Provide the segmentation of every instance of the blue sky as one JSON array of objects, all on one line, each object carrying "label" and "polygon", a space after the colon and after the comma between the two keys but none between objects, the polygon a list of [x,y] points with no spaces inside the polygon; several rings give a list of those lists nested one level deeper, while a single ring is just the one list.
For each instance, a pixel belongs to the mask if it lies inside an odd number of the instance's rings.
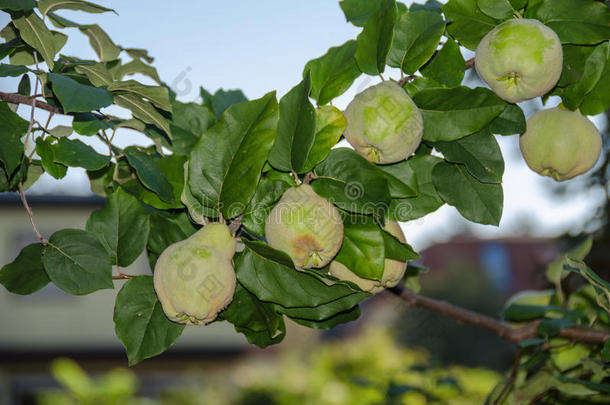
[{"label": "blue sky", "polygon": [[[136,0],[120,1],[104,0],[97,3],[116,10],[118,14],[90,14],[62,10],[59,14],[80,23],[98,23],[116,43],[126,47],[146,48],[155,59],[154,63],[162,79],[173,87],[182,101],[192,101],[198,97],[200,84],[209,90],[239,88],[250,98],[257,98],[271,90],[278,90],[278,98],[300,81],[303,67],[307,61],[325,53],[329,47],[339,45],[357,36],[359,29],[347,23],[336,0],[301,1],[297,0],[235,1],[183,1],[169,2]],[[600,189],[559,201],[549,198],[549,186],[552,180],[538,176],[527,169],[517,149],[518,137],[499,137],[507,165],[504,181],[505,205],[501,227],[474,226],[474,233],[484,236],[503,236],[515,234],[523,230],[522,224],[527,218],[536,235],[556,234],[568,229],[579,230],[584,215],[592,211],[604,196]],[[407,239],[417,247],[422,247],[434,240],[446,239],[459,230],[461,221],[454,208],[445,206],[436,213],[405,225]],[[81,170],[71,168],[63,184],[47,177],[40,180],[33,191],[42,192],[76,188],[86,193],[89,185]],[[65,32],[71,36],[62,53],[85,58],[96,58],[86,37],[73,28]],[[342,109],[357,92],[377,82],[379,78],[361,77],[347,93],[333,102]],[[147,138],[126,132],[119,139],[119,144],[146,143]],[[0,91],[15,91],[17,81],[11,79],[0,79]],[[0,12],[0,23],[3,27],[8,21],[8,15]],[[70,123],[64,118],[54,118],[53,125]],[[397,71],[387,71],[386,77],[400,77]],[[19,112],[24,116],[30,111],[21,106]],[[36,117],[41,121],[46,118],[44,113]]]}]

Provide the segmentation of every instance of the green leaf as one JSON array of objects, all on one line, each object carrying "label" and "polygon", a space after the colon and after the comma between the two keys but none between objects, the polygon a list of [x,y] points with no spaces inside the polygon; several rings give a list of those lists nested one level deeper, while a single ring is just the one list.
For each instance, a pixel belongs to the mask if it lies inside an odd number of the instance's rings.
[{"label": "green leaf", "polygon": [[303,81],[288,92],[279,102],[279,119],[277,136],[268,158],[270,164],[278,170],[300,173],[304,172],[310,150],[314,144],[317,118],[315,109],[309,100],[309,95],[311,88],[311,79],[308,71]]},{"label": "green leaf", "polygon": [[9,106],[6,102],[0,102],[0,145],[3,145],[0,149],[0,162],[6,171],[8,175],[12,174],[21,162],[21,158],[24,152],[24,145],[20,140],[27,132],[29,123],[11,110]]},{"label": "green leaf", "polygon": [[490,123],[490,130],[493,134],[506,135],[520,134],[526,131],[526,120],[522,109],[516,104],[508,104],[504,110]]},{"label": "green leaf", "polygon": [[242,217],[242,224],[249,230],[260,236],[264,236],[265,232],[265,222],[270,212],[280,199],[284,193],[291,186],[285,182],[264,177],[259,183],[253,197],[250,201]]},{"label": "green leaf", "polygon": [[610,9],[603,2],[592,0],[539,0],[526,10],[525,17],[538,19],[558,34],[561,43],[566,44],[573,44],[590,45],[599,43],[610,38],[610,27],[608,23],[610,19]]},{"label": "green leaf", "polygon": [[90,170],[98,170],[106,166],[110,161],[110,157],[98,154],[93,148],[78,140],[71,140],[67,138],[60,138],[58,143],[54,147],[54,161],[70,167],[81,167]]},{"label": "green leaf", "polygon": [[259,99],[233,105],[223,115],[221,121],[204,133],[192,153],[189,165],[188,185],[191,193],[203,205],[220,211],[227,218],[232,218],[242,213],[255,192],[263,167],[276,136],[278,117],[278,105],[273,91]]},{"label": "green leaf", "polygon": [[189,155],[203,133],[214,124],[216,120],[213,112],[208,108],[195,103],[184,103],[174,100],[172,103],[172,119],[170,126],[172,137],[172,148],[174,152],[185,155]]},{"label": "green leaf", "polygon": [[61,29],[62,28],[79,28],[84,26],[60,16],[54,13],[48,13],[47,15],[54,26]]},{"label": "green leaf", "polygon": [[31,82],[29,76],[26,74],[24,74],[21,79],[18,85],[18,91],[17,89],[18,94],[26,96],[30,96],[31,94]]},{"label": "green leaf", "polygon": [[122,80],[126,75],[141,74],[147,76],[155,80],[158,84],[162,84],[162,82],[158,75],[156,68],[150,66],[138,59],[137,59],[119,67],[115,73],[115,80]]},{"label": "green leaf", "polygon": [[434,80],[449,87],[456,87],[460,85],[464,77],[464,73],[466,68],[465,61],[461,53],[459,45],[449,37],[442,49],[436,53],[432,59],[420,70],[423,76]]},{"label": "green leaf", "polygon": [[418,184],[416,175],[410,163],[405,161],[394,164],[378,166],[384,173],[385,171],[387,182],[388,180],[389,191],[392,198],[401,198],[414,197],[418,195]]},{"label": "green leaf", "polygon": [[143,122],[155,125],[161,129],[167,134],[171,134],[170,124],[167,119],[156,110],[152,104],[133,94],[117,94],[113,97],[116,104],[131,111],[133,116],[143,121]]},{"label": "green leaf", "polygon": [[186,213],[182,212],[177,214],[153,215],[150,216],[150,230],[148,238],[147,249],[151,269],[154,269],[157,260],[160,255],[166,248],[172,244],[186,239],[196,232],[197,228],[191,223]]},{"label": "green leaf", "polygon": [[40,11],[44,16],[51,12],[62,9],[84,11],[90,13],[102,13],[111,11],[117,13],[112,9],[106,8],[96,4],[81,0],[38,0],[38,7]]},{"label": "green leaf", "polygon": [[388,65],[398,68],[409,74],[413,74],[431,58],[435,52],[446,24],[441,15],[435,12],[429,11],[420,11],[410,12],[405,10],[400,13],[394,32],[394,40],[388,56]]},{"label": "green leaf", "polygon": [[150,226],[148,216],[142,206],[135,198],[120,189],[109,195],[105,207],[91,214],[86,225],[86,231],[96,235],[108,253],[112,262],[121,267],[127,267],[137,259],[144,249],[147,243]]},{"label": "green leaf", "polygon": [[53,34],[46,26],[44,22],[33,12],[29,12],[11,20],[12,22],[19,31],[20,37],[29,45],[40,53],[51,70],[54,66],[54,56],[59,50],[56,46]]},{"label": "green leaf", "polygon": [[138,178],[144,186],[158,195],[161,200],[172,205],[174,202],[174,196],[172,187],[159,168],[152,157],[134,146],[124,149],[124,154],[128,161],[130,166],[134,168]]},{"label": "green leaf", "polygon": [[31,294],[45,287],[50,281],[48,276],[43,267],[41,259],[42,252],[44,247],[39,243],[34,243],[24,247],[14,261],[2,267],[0,271],[0,283],[9,291],[15,294],[26,295]]},{"label": "green leaf", "polygon": [[434,0],[427,0],[425,4],[416,3],[412,3],[409,9],[412,12],[421,10],[432,11],[439,13],[439,14],[443,12],[441,8],[443,4],[438,1]]},{"label": "green leaf", "polygon": [[[314,329],[320,329],[329,330],[342,323],[347,323],[358,319],[361,313],[359,306],[355,306],[350,309],[336,314],[329,318],[322,320],[317,320],[305,319],[294,317],[290,317],[293,321],[301,325]],[[315,313],[314,308],[310,312]],[[289,311],[283,310],[281,311],[285,313]]]},{"label": "green leaf", "polygon": [[313,307],[307,307],[289,308],[279,307],[279,312],[293,319],[301,320],[320,323],[331,322],[331,318],[334,318],[334,323],[337,323],[341,320],[348,321],[353,320],[353,316],[349,317],[351,319],[344,319],[347,317],[340,315],[352,310],[357,306],[359,302],[368,297],[368,293],[362,293],[360,294],[367,294],[362,296],[354,295],[349,295],[331,302]]},{"label": "green leaf", "polygon": [[34,9],[37,5],[35,0],[0,0],[0,10],[24,11],[28,11]]},{"label": "green leaf", "polygon": [[500,21],[486,15],[481,12],[477,5],[477,0],[449,0],[442,8],[446,19],[450,21],[447,27],[448,33],[463,46],[470,50],[474,51],[482,38],[492,29],[501,22]]},{"label": "green leaf", "polygon": [[75,132],[81,135],[89,136],[94,135],[99,131],[111,128],[111,125],[94,115],[95,114],[89,113],[78,113],[74,114],[74,118],[72,124],[72,126]]},{"label": "green leaf", "polygon": [[545,319],[541,320],[537,327],[537,331],[540,335],[547,336],[553,336],[558,334],[561,329],[575,326],[576,322],[570,319],[561,318],[559,319]]},{"label": "green leaf", "polygon": [[374,17],[376,13],[381,7],[383,3],[381,0],[341,0],[339,4],[344,13],[346,20],[359,27],[363,27],[367,21]]},{"label": "green leaf", "polygon": [[80,26],[80,31],[88,37],[91,46],[99,58],[103,62],[108,62],[117,59],[120,53],[120,50],[114,43],[106,33],[98,24]]},{"label": "green leaf", "polygon": [[385,256],[383,231],[371,217],[367,216],[355,216],[343,215],[344,231],[344,239],[340,250],[335,259],[337,261],[343,264],[355,274],[360,277],[380,281],[383,275]]},{"label": "green leaf", "polygon": [[20,75],[21,75],[30,71],[27,67],[19,65],[12,65],[8,64],[0,63],[0,77],[9,77],[7,76],[16,77]]},{"label": "green leaf", "polygon": [[443,205],[443,201],[438,194],[432,182],[432,169],[442,160],[437,157],[425,155],[421,156],[416,155],[403,162],[387,166],[388,167],[397,166],[393,170],[397,172],[402,170],[416,173],[418,189],[419,194],[415,197],[409,198],[396,198],[391,201],[389,212],[389,219],[397,221],[407,221],[419,218],[427,214],[436,210]]},{"label": "green leaf", "polygon": [[113,102],[112,94],[103,88],[93,87],[79,83],[73,79],[64,75],[49,72],[47,75],[48,80],[52,83],[53,91],[56,96],[59,100],[63,108],[63,112],[87,112],[111,105]]},{"label": "green leaf", "polygon": [[284,253],[273,249],[267,245],[260,242],[251,242],[245,241],[246,248],[235,260],[235,268],[239,282],[262,301],[275,303],[287,308],[317,307],[336,301],[341,300],[339,308],[328,308],[331,313],[320,314],[329,317],[339,312],[351,308],[361,300],[367,298],[369,294],[355,291],[343,283],[328,285],[310,273],[296,270],[292,265],[291,259]]},{"label": "green leaf", "polygon": [[110,85],[113,81],[112,77],[110,73],[106,67],[104,63],[94,63],[92,64],[81,64],[75,65],[75,69],[77,73],[85,74],[91,83],[92,84],[97,87]]},{"label": "green leaf", "polygon": [[435,148],[441,152],[448,162],[464,164],[469,173],[480,181],[486,183],[501,183],[504,170],[504,162],[500,148],[495,138],[490,132],[487,127],[479,132],[451,142],[438,142],[434,144]]},{"label": "green leaf", "polygon": [[579,108],[582,114],[587,115],[596,115],[605,111],[610,105],[610,73],[610,42],[605,42],[596,47],[586,60],[582,75],[579,81],[568,86],[564,89],[561,95],[563,103],[566,107],[572,110]]},{"label": "green leaf", "polygon": [[413,100],[420,109],[424,120],[424,130],[423,139],[430,141],[452,141],[481,130],[506,109],[507,104],[490,90],[478,87],[473,89],[464,86],[450,89],[438,88],[425,89],[413,95]]},{"label": "green leaf", "polygon": [[115,333],[125,347],[130,367],[145,359],[158,355],[168,349],[180,336],[185,326],[171,321],[166,317],[158,300],[153,285],[153,276],[138,276],[126,282],[117,295],[114,312]]},{"label": "green leaf", "polygon": [[331,151],[325,161],[316,167],[315,171],[318,178],[311,183],[316,193],[345,210],[350,212],[375,215],[382,219],[387,209],[391,198],[388,188],[387,180],[382,175],[379,168],[351,149],[345,148],[338,148]]},{"label": "green leaf", "polygon": [[281,342],[285,336],[285,324],[282,316],[277,313],[273,304],[266,303],[259,300],[239,283],[236,287],[234,296],[232,302],[220,315],[222,319],[226,320],[234,325],[236,331],[244,334],[249,342],[263,348],[267,346]]},{"label": "green leaf", "polygon": [[382,229],[382,234],[384,242],[384,255],[386,259],[396,260],[399,261],[404,262],[412,260],[416,260],[420,258],[420,255],[416,252],[413,249],[409,244],[402,242],[393,235],[386,231]]},{"label": "green leaf", "polygon": [[72,127],[70,126],[65,126],[59,125],[49,130],[48,129],[49,135],[50,134],[56,138],[62,138],[70,136],[74,132]]},{"label": "green leaf", "polygon": [[381,0],[381,5],[379,10],[374,13],[372,17],[365,22],[362,31],[357,38],[357,48],[354,56],[359,69],[364,73],[371,75],[376,75],[385,71],[386,59],[391,46],[394,33],[394,26],[396,19],[397,9],[395,0]]},{"label": "green leaf", "polygon": [[110,289],[114,288],[112,280],[112,270],[110,258],[104,248],[93,234],[77,229],[64,229],[54,233],[49,240],[48,244],[43,253],[42,260],[45,270],[52,282],[67,293],[75,295],[85,295],[101,289]]},{"label": "green leaf", "polygon": [[43,140],[41,137],[36,139],[36,153],[40,156],[41,160],[41,164],[44,171],[53,177],[57,179],[61,179],[66,175],[67,171],[67,167],[61,164],[55,163],[55,156],[54,147],[52,144],[53,140],[50,136]]},{"label": "green leaf", "polygon": [[503,21],[510,18],[514,15],[515,11],[512,6],[509,0],[477,0],[477,4],[479,8],[482,12],[490,17]]},{"label": "green leaf", "polygon": [[555,285],[558,293],[561,287],[561,280],[568,276],[569,272],[563,270],[567,263],[568,258],[580,261],[584,260],[591,250],[593,244],[593,240],[590,236],[582,243],[561,255],[548,265],[545,274],[548,280]]},{"label": "green leaf", "polygon": [[343,114],[337,107],[330,106],[323,106],[318,108],[317,113],[315,136],[313,144],[307,156],[307,161],[303,170],[305,172],[312,170],[315,166],[322,162],[328,155],[333,146],[337,144],[345,129],[347,122]]},{"label": "green leaf", "polygon": [[217,120],[221,119],[223,113],[232,105],[248,101],[247,99],[241,90],[228,90],[218,89],[212,97],[209,106],[215,112]]},{"label": "green leaf", "polygon": [[331,47],[326,54],[316,59],[311,60],[305,65],[304,72],[304,76],[307,71],[311,71],[312,88],[311,97],[316,100],[318,105],[324,105],[344,93],[361,74],[361,72],[354,58],[357,46],[356,41],[351,40],[338,47]]},{"label": "green leaf", "polygon": [[441,162],[434,167],[432,175],[434,185],[438,193],[443,200],[450,205],[454,206],[464,218],[474,222],[498,226],[502,215],[503,197],[502,187],[500,184],[484,183],[479,181],[469,173],[464,166],[445,162]]},{"label": "green leaf", "polygon": [[124,93],[136,95],[146,99],[151,102],[157,107],[168,112],[172,112],[172,106],[170,102],[168,88],[161,86],[148,86],[140,83],[134,80],[127,80],[129,81],[115,82],[108,86],[108,90],[116,94],[122,94]]}]

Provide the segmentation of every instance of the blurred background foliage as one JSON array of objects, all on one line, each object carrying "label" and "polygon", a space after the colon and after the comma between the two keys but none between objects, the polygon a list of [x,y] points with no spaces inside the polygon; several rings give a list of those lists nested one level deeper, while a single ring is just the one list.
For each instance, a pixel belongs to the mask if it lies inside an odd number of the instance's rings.
[{"label": "blurred background foliage", "polygon": [[439,367],[432,364],[428,353],[422,349],[409,349],[399,346],[388,328],[369,326],[356,336],[348,339],[312,342],[308,347],[282,352],[273,357],[249,358],[228,373],[209,375],[190,374],[187,381],[165,390],[159,398],[146,398],[138,395],[138,379],[132,371],[122,368],[115,369],[99,376],[90,377],[74,361],[64,358],[56,359],[51,366],[53,375],[63,388],[39,392],[37,398],[37,405],[121,405],[126,404],[201,405],[207,404],[222,405],[284,405],[305,404],[328,405],[351,404],[356,405],[389,404],[470,404],[483,403],[487,395],[502,377],[496,372],[484,369],[459,366]]}]

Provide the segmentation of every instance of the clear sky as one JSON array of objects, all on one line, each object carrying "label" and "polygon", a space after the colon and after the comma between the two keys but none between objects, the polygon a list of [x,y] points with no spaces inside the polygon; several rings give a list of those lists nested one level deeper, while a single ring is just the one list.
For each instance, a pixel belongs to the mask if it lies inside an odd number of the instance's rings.
[{"label": "clear sky", "polygon": [[[324,54],[329,47],[339,45],[357,36],[359,29],[346,23],[337,1],[325,0],[205,1],[101,0],[96,3],[115,9],[118,14],[90,14],[61,10],[59,14],[78,23],[98,23],[116,43],[126,47],[146,48],[155,59],[154,63],[162,79],[176,91],[182,101],[193,101],[198,97],[200,84],[209,90],[239,88],[250,98],[257,98],[271,90],[278,90],[278,98],[300,81],[303,67],[308,60]],[[568,229],[579,230],[583,217],[588,216],[604,197],[600,189],[559,200],[550,198],[550,186],[554,181],[529,172],[518,151],[518,136],[499,138],[506,161],[506,173],[504,179],[505,202],[503,219],[499,228],[476,225],[472,230],[477,234],[490,237],[514,235],[528,230],[537,235],[554,235]],[[461,230],[459,216],[454,208],[446,206],[434,213],[404,226],[407,238],[416,248],[424,247],[434,240],[444,240]],[[33,190],[38,192],[67,190],[85,194],[89,186],[82,170],[71,168],[63,187],[46,175]],[[70,40],[61,53],[86,58],[95,58],[86,37],[74,29],[69,29]],[[377,82],[379,78],[361,77],[346,94],[335,100],[334,104],[343,109],[357,92]],[[146,138],[125,131],[119,140],[120,144],[146,143]],[[16,80],[1,78],[0,91],[15,91]],[[8,21],[8,15],[0,12],[0,23],[3,27]],[[390,71],[385,76],[400,77],[396,71]],[[66,123],[65,119],[57,118],[53,124]],[[24,116],[29,111],[22,106],[19,111]],[[44,120],[46,115],[42,114],[37,119]],[[602,120],[596,119],[596,124],[601,125]]]}]

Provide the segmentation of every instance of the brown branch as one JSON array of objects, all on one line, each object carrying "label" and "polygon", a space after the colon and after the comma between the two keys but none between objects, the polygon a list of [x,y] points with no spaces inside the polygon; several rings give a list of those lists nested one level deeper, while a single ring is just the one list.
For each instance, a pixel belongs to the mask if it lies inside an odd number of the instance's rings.
[{"label": "brown branch", "polygon": [[232,234],[234,235],[241,226],[242,224],[242,217],[240,216],[236,218],[229,224],[229,229]]},{"label": "brown branch", "polygon": [[136,277],[135,275],[125,274],[126,273],[122,273],[116,276],[112,276],[112,279],[115,280],[123,280],[130,279]]},{"label": "brown branch", "polygon": [[471,58],[465,62],[466,69],[470,69],[470,68],[474,67],[475,61],[475,59],[473,58]]},{"label": "brown branch", "polygon": [[33,229],[41,243],[46,246],[49,242],[43,238],[36,225],[33,218],[33,213],[28,203],[24,193],[23,186],[21,182],[19,182],[18,187],[22,202],[26,211]]},{"label": "brown branch", "polygon": [[16,104],[20,104],[33,105],[38,108],[54,113],[63,114],[63,109],[56,107],[44,102],[37,100],[30,96],[23,96],[18,94],[10,93],[0,92],[0,100]]},{"label": "brown branch", "polygon": [[[419,295],[403,286],[399,285],[390,289],[390,291],[404,300],[408,305],[426,310],[449,317],[462,324],[474,326],[487,330],[508,341],[514,343],[518,343],[526,339],[537,337],[537,330],[539,321],[534,321],[519,327],[513,327],[491,317],[453,305],[447,302]],[[603,344],[606,340],[610,338],[610,331],[596,329],[576,327],[561,329],[557,336],[568,338],[575,341],[598,344]]]}]

